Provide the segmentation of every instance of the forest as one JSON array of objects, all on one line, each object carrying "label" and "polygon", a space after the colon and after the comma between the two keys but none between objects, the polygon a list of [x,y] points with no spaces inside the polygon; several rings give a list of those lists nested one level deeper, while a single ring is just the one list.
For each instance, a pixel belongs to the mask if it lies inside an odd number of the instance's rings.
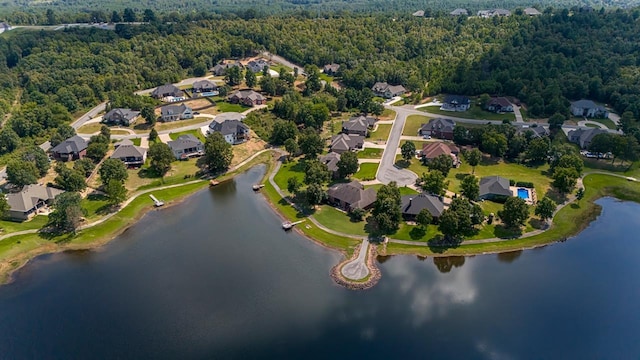
[{"label": "forest", "polygon": [[[627,112],[628,130],[637,128],[635,120],[640,118],[640,48],[636,39],[640,30],[640,9],[591,12],[572,12],[565,9],[537,17],[515,16],[491,19],[439,17],[429,19],[409,17],[394,19],[384,14],[372,15],[337,14],[321,19],[298,16],[272,16],[249,20],[219,16],[197,21],[186,21],[183,17],[167,23],[151,10],[145,11],[149,25],[118,25],[115,31],[92,29],[70,29],[62,31],[11,31],[0,37],[0,116],[8,113],[17,98],[19,105],[7,124],[25,141],[37,143],[49,137],[55,128],[115,93],[129,93],[191,76],[201,76],[222,59],[244,57],[264,49],[303,65],[311,64],[319,67],[334,62],[342,65],[339,76],[346,92],[368,89],[378,80],[403,85],[415,94],[410,100],[443,93],[474,95],[487,94],[515,96],[526,104],[529,117],[546,118],[555,114],[568,115],[569,101],[586,98],[609,104],[620,114]],[[126,12],[115,12],[124,17]]]}]

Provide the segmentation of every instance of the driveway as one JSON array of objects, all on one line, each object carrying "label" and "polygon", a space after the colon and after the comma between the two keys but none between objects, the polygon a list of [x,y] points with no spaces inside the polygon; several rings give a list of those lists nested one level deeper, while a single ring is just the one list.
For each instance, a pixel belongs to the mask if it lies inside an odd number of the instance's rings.
[{"label": "driveway", "polygon": [[396,154],[399,146],[400,140],[407,116],[413,112],[402,107],[393,107],[393,109],[397,114],[395,122],[392,126],[376,177],[382,184],[387,184],[393,181],[397,182],[398,186],[414,185],[418,177],[416,174],[408,170],[398,168],[394,167]]},{"label": "driveway", "polygon": [[513,105],[514,114],[516,119],[516,122],[519,123],[524,123],[524,121],[519,106]]},{"label": "driveway", "polygon": [[168,133],[166,134],[159,134],[158,137],[162,142],[166,144],[167,143],[170,141],[171,141],[170,135]]}]

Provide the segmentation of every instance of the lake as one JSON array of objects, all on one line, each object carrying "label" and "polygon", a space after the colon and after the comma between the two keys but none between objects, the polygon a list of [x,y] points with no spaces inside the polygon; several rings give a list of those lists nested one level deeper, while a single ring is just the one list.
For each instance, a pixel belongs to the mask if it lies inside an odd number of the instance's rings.
[{"label": "lake", "polygon": [[264,175],[264,167],[256,167],[232,181],[197,193],[179,205],[151,212],[107,246],[98,250],[41,256],[16,274],[14,283],[0,287],[0,359],[72,359],[125,358],[129,359],[340,358],[382,358],[523,359],[558,358],[567,359],[638,358],[640,354],[640,264],[639,258],[640,205],[608,198],[599,200],[604,213],[575,239],[537,250],[496,255],[432,259],[405,255],[381,259],[382,280],[373,289],[356,293],[333,284],[328,271],[341,259],[337,253],[317,246],[296,233],[284,233],[280,228],[281,220],[260,196],[249,189]]}]

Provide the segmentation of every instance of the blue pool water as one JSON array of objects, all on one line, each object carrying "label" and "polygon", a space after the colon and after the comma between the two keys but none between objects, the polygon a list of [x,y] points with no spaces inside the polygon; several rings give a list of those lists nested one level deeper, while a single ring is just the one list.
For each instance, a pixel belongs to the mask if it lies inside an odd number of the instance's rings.
[{"label": "blue pool water", "polygon": [[519,197],[526,200],[527,199],[529,199],[529,191],[526,189],[522,188],[518,188],[517,191],[518,197]]}]

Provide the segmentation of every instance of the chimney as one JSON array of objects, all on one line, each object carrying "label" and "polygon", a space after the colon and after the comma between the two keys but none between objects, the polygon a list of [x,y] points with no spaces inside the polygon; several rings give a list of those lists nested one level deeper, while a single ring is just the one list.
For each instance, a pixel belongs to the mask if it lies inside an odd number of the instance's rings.
[{"label": "chimney", "polygon": [[409,207],[412,203],[413,198],[409,198]]}]

